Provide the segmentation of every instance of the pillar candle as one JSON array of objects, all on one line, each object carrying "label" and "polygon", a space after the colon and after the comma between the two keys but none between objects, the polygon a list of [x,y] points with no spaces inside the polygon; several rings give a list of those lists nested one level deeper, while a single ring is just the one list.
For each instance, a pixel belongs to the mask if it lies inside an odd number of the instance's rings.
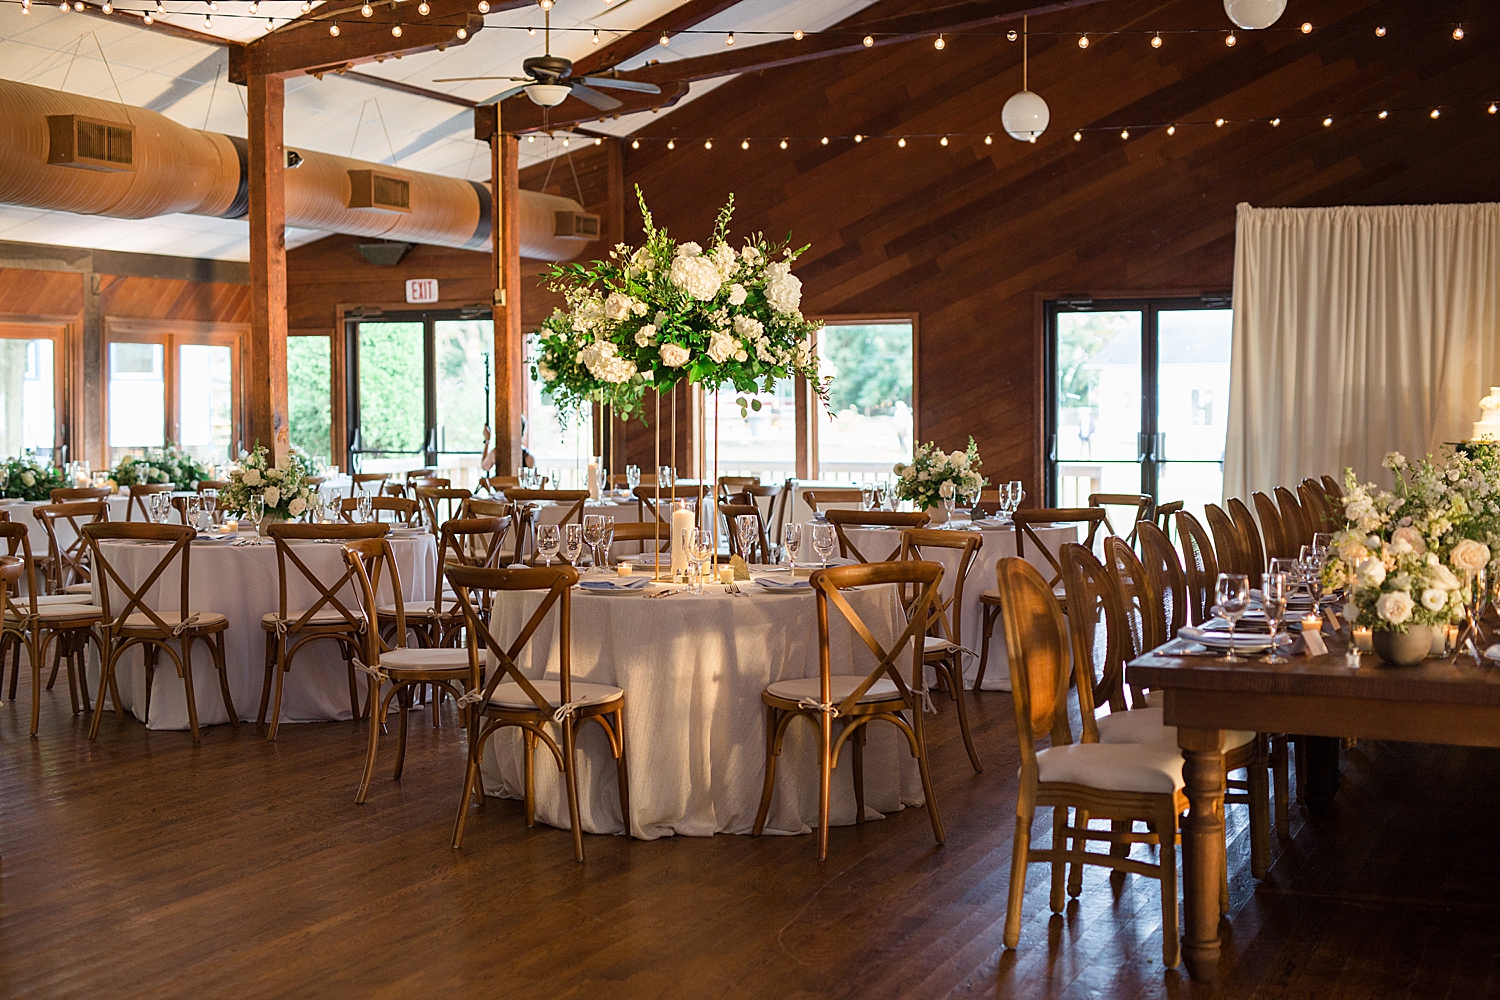
[{"label": "pillar candle", "polygon": [[671,571],[675,579],[679,572],[685,572],[688,566],[688,549],[690,534],[695,525],[695,515],[693,511],[684,507],[673,511],[671,521]]},{"label": "pillar candle", "polygon": [[591,499],[599,499],[601,494],[600,488],[598,464],[590,462],[587,467],[587,487]]}]

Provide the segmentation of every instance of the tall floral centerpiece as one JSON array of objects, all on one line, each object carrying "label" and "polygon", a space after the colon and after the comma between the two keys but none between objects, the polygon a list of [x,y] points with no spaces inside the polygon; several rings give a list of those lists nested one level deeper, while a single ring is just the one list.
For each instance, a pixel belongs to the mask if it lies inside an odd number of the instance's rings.
[{"label": "tall floral centerpiece", "polygon": [[229,485],[219,493],[219,504],[225,511],[248,514],[253,497],[260,497],[264,504],[262,524],[293,519],[301,516],[308,509],[311,490],[305,485],[306,471],[300,459],[294,454],[285,455],[275,466],[268,464],[266,447],[257,445],[253,451],[241,457],[240,461],[229,473]]},{"label": "tall floral centerpiece", "polygon": [[[179,490],[195,489],[198,483],[209,478],[207,471],[192,455],[174,446],[158,449],[147,449],[142,456],[128,456],[121,459],[109,475],[117,486],[153,484],[169,484]],[[145,478],[140,479],[138,466],[144,466]]]},{"label": "tall floral centerpiece", "polygon": [[[609,406],[622,418],[643,414],[640,405],[649,387],[664,393],[683,381],[713,391],[729,384],[744,394],[772,390],[776,381],[793,376],[805,377],[818,395],[827,398],[827,380],[820,380],[811,338],[819,327],[800,312],[801,282],[791,272],[794,261],[807,249],[768,241],[758,233],[747,238],[738,249],[729,242],[733,196],[722,209],[706,248],[696,242],[678,242],[656,227],[638,186],[645,240],[639,248],[618,243],[605,262],[554,264],[548,286],[565,297],[567,308],[556,310],[542,325],[531,374],[564,411],[595,403]],[[760,410],[758,400],[741,405]]]},{"label": "tall floral centerpiece", "polygon": [[946,500],[959,501],[977,497],[987,481],[978,470],[982,464],[972,435],[966,450],[947,453],[932,442],[917,447],[911,464],[899,463],[892,468],[896,476],[896,495],[901,499],[911,501],[919,509],[927,509],[936,524],[947,520]]},{"label": "tall floral centerpiece", "polygon": [[1346,527],[1334,535],[1332,552],[1324,567],[1324,587],[1347,591],[1346,615],[1352,623],[1372,628],[1376,651],[1393,664],[1420,661],[1432,646],[1431,630],[1465,620],[1474,610],[1473,602],[1485,592],[1485,581],[1495,552],[1500,551],[1500,467],[1492,454],[1449,453],[1442,462],[1426,461],[1413,463],[1394,451],[1382,463],[1397,477],[1394,491],[1359,483],[1351,470],[1346,470],[1344,508]]},{"label": "tall floral centerpiece", "polygon": [[68,487],[72,485],[63,471],[49,463],[44,464],[29,455],[0,461],[0,497],[30,501],[49,500],[51,489]]}]

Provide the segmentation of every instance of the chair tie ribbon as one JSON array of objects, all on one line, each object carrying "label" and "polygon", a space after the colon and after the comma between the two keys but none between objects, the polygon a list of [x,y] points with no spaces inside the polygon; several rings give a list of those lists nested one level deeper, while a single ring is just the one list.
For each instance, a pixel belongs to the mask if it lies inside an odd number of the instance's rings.
[{"label": "chair tie ribbon", "polygon": [[570,701],[562,705],[553,713],[552,718],[553,722],[560,725],[571,716],[575,714],[578,709],[585,707],[586,702],[582,701]]},{"label": "chair tie ribbon", "polygon": [[828,715],[832,718],[837,718],[840,713],[837,704],[819,702],[815,697],[808,696],[799,700],[797,704],[800,709]]},{"label": "chair tie ribbon", "polygon": [[201,617],[199,613],[193,613],[186,618],[181,620],[172,628],[171,633],[174,638],[179,637],[192,628],[197,625]]},{"label": "chair tie ribbon", "polygon": [[378,683],[383,683],[389,679],[387,674],[378,667],[380,666],[371,667],[362,662],[359,658],[355,657],[351,662],[356,669],[368,675]]},{"label": "chair tie ribbon", "polygon": [[483,692],[477,688],[469,691],[457,699],[457,707],[462,709],[472,705],[478,704],[484,701],[484,697]]}]

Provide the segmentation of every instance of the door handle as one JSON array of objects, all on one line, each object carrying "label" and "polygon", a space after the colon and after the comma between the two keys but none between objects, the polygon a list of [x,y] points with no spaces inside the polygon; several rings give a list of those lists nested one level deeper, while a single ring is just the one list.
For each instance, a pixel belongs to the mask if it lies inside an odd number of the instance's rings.
[{"label": "door handle", "polygon": [[1137,436],[1138,456],[1137,461],[1141,463],[1147,462],[1151,460],[1151,451],[1150,444],[1151,436],[1141,431]]}]

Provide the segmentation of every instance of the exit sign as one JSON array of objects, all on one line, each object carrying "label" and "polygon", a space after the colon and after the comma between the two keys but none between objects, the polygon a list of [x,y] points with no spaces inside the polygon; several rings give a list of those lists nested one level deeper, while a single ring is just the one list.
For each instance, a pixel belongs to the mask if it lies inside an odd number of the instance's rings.
[{"label": "exit sign", "polygon": [[406,302],[410,304],[427,304],[439,302],[439,284],[437,279],[411,279],[406,282]]}]

